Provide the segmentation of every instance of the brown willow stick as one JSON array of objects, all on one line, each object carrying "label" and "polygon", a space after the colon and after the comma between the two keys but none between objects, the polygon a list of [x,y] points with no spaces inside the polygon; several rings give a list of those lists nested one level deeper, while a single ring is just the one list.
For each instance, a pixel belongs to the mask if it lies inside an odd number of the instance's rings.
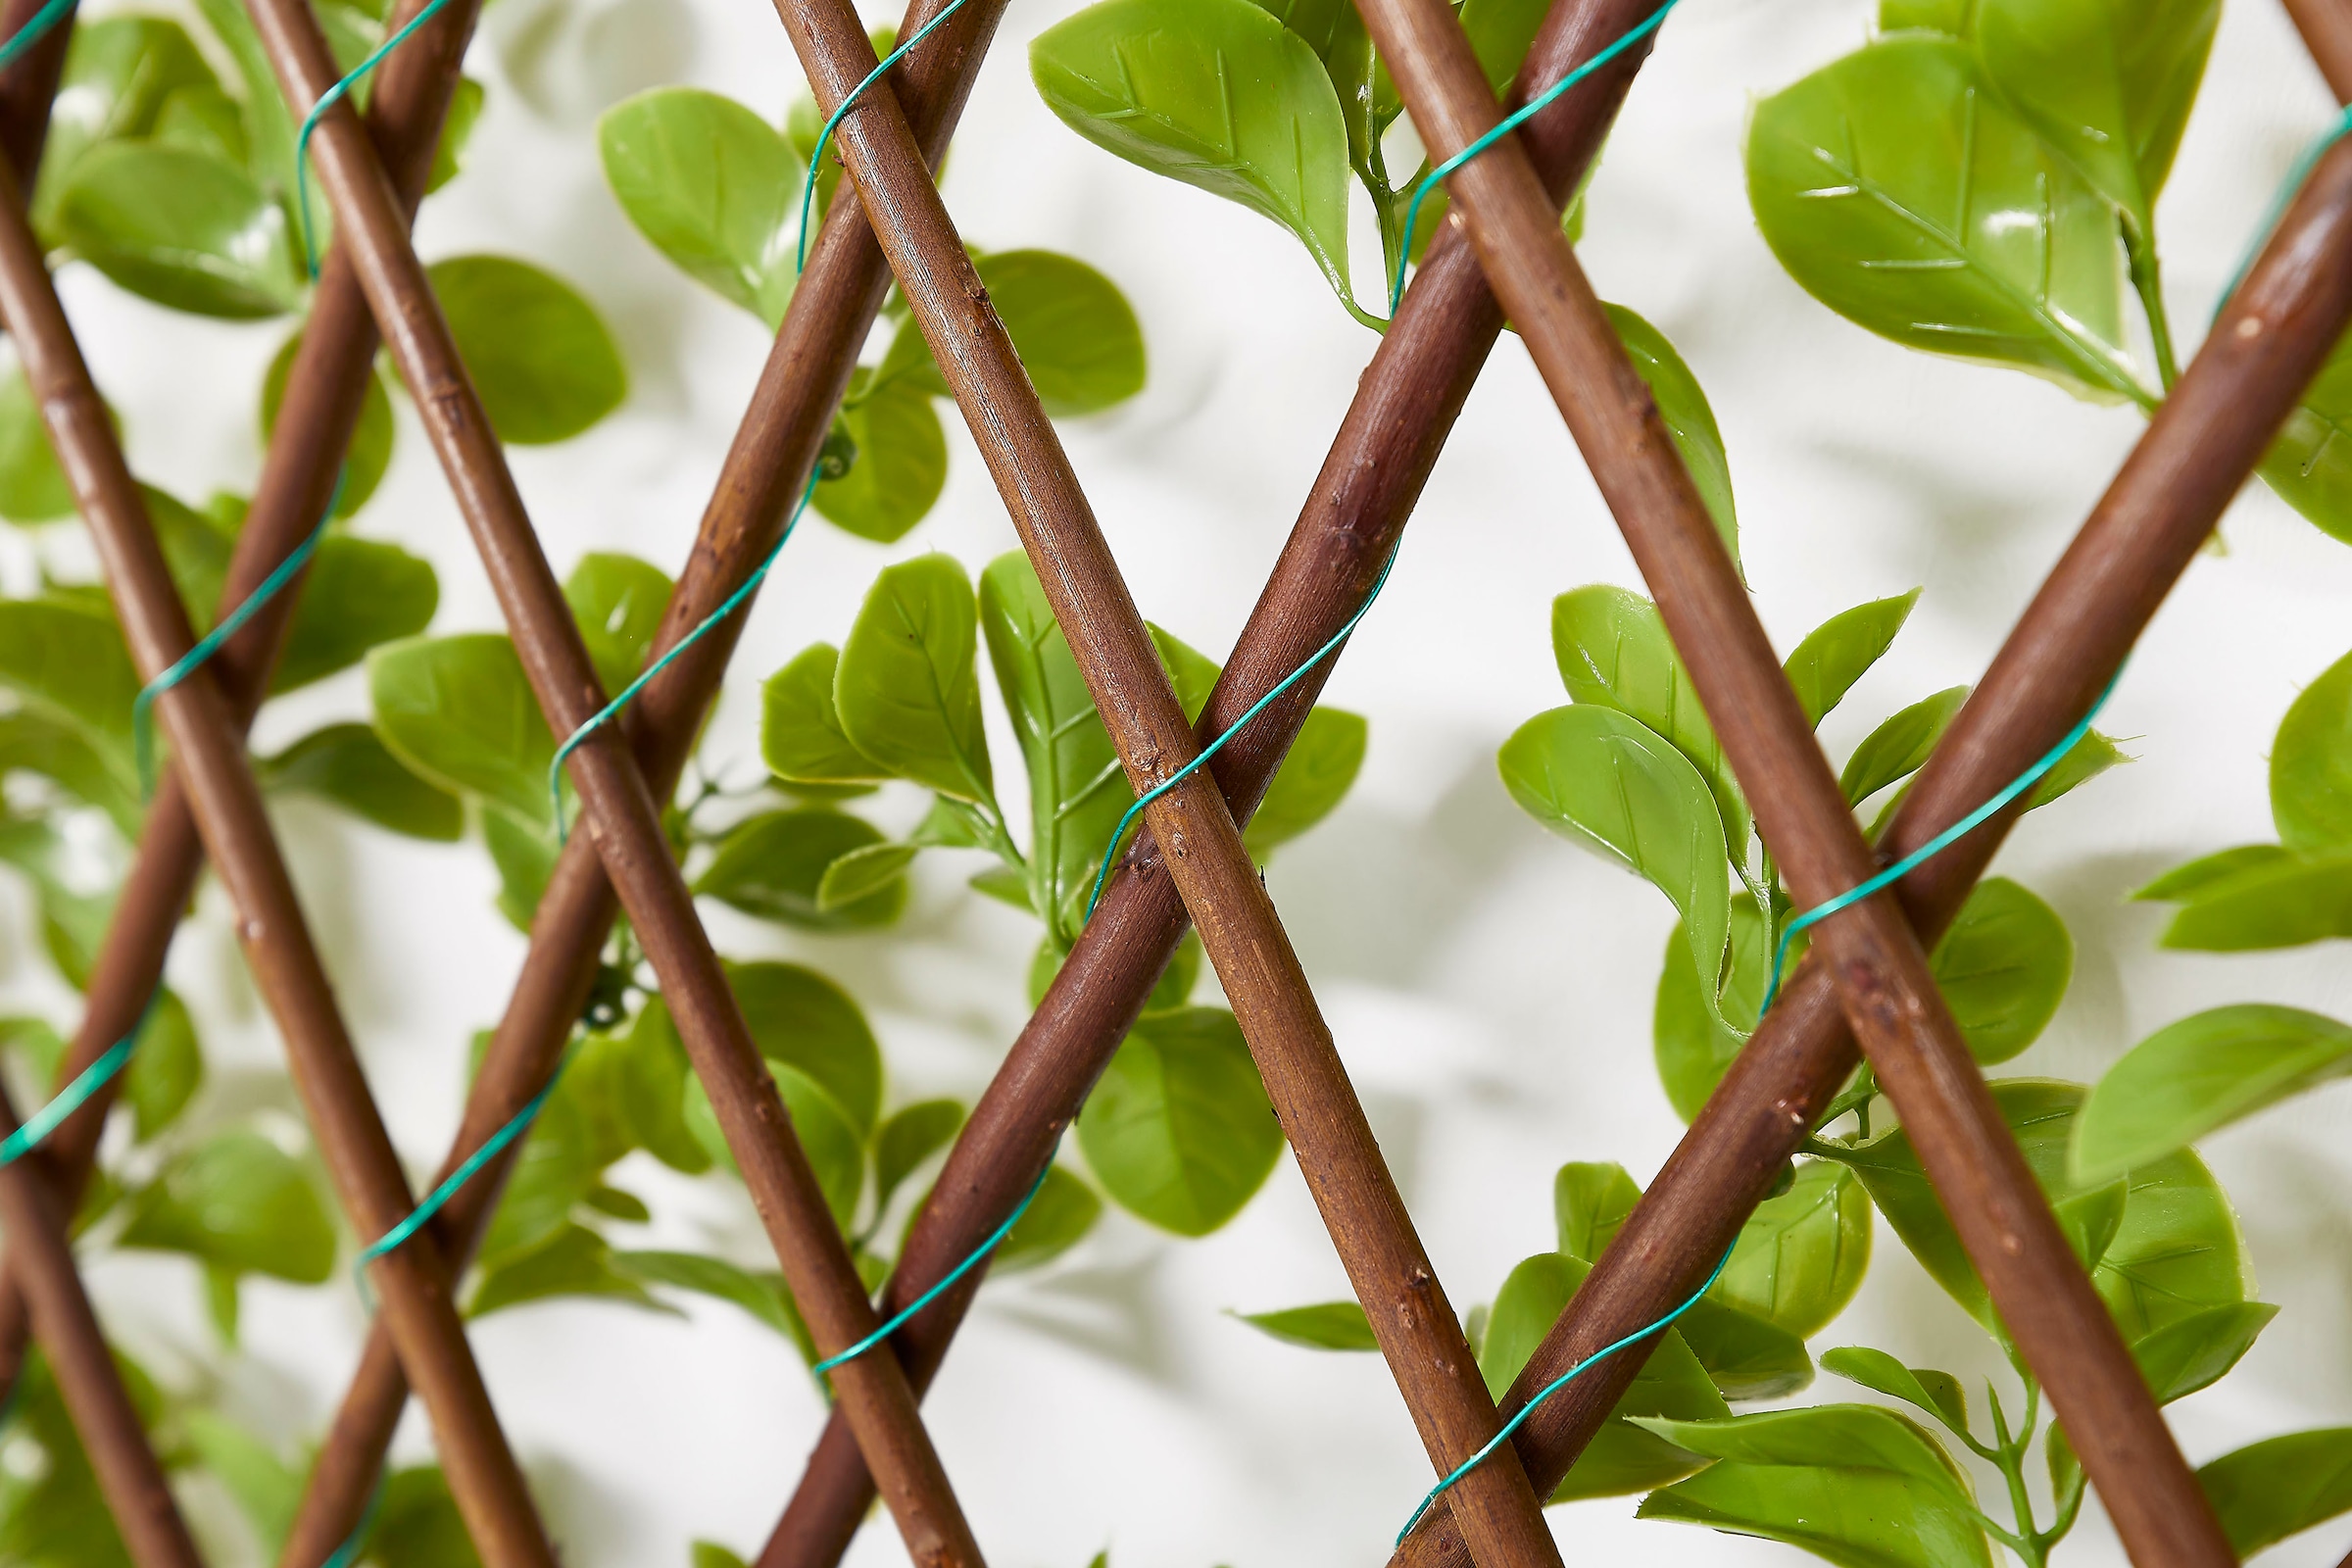
[{"label": "brown willow stick", "polygon": [[2352,10],[2339,0],[2282,0],[2283,7],[2339,104],[2352,100]]},{"label": "brown willow stick", "polygon": [[[1651,399],[1609,327],[1521,149],[1507,138],[1466,165],[1447,182],[1497,295],[1517,325],[1615,515],[1800,907],[1818,906],[1868,880],[1878,868]],[[2230,1547],[2111,1318],[2071,1249],[1963,1043],[1897,902],[1880,894],[1817,925],[1814,936],[1878,1081],[1898,1108],[1936,1190],[2014,1339],[2052,1398],[2132,1558],[2141,1565],[2232,1563]],[[1464,33],[1436,0],[1361,0],[1359,8],[1433,155],[1450,156],[1493,129],[1499,117]],[[2113,665],[2083,672],[2102,680]]]},{"label": "brown willow stick", "polygon": [[[1365,372],[1299,516],[1194,730],[1202,742],[1220,734],[1329,641],[1358,610],[1391,555],[1504,318],[1457,227],[1442,227]],[[906,1240],[882,1300],[886,1313],[902,1311],[973,1251],[1027,1193],[1159,977],[1190,922],[1147,827],[963,1128]],[[832,1568],[847,1548],[874,1494],[847,1426],[831,1419],[760,1560],[760,1568]],[[1587,168],[1648,48],[1645,40],[1533,122],[1525,134],[1552,194],[1563,203]],[[1248,823],[1330,672],[1326,660],[1237,735],[1209,763],[1237,823]],[[1654,0],[1556,0],[1530,49],[1513,93],[1522,102],[1620,37],[1654,10]],[[919,1393],[928,1387],[981,1284],[975,1268],[893,1339]]]},{"label": "brown willow stick", "polygon": [[[2211,531],[2352,316],[2352,147],[2339,147],[2319,165],[2213,330],[1918,779],[1880,845],[1888,861],[1913,852],[1999,789],[2068,733]],[[1579,1361],[1663,1315],[1700,1286],[1860,1060],[1826,969],[1808,956],[1505,1398],[1511,1411]],[[1557,1486],[1638,1372],[1651,1346],[1645,1341],[1587,1372],[1541,1406],[1512,1439],[1538,1486]],[[1906,876],[1895,891],[1923,943],[1941,937],[2016,818],[2004,812]],[[1395,1568],[1430,1568],[1468,1561],[1441,1506],[1400,1547]]]},{"label": "brown willow stick", "polygon": [[[773,548],[816,456],[889,284],[889,271],[857,201],[844,201],[827,211],[768,360],[735,437],[654,644],[656,660],[714,611]],[[618,903],[592,840],[581,834],[565,845],[537,911],[521,975],[468,1095],[464,1120],[437,1180],[445,1178],[542,1089],[584,1006]],[[286,1568],[314,1568],[359,1525],[407,1397],[407,1385],[387,1338],[376,1330],[330,1429],[280,1559]],[[636,758],[658,799],[671,796],[748,613],[722,621],[648,685],[623,717]],[[1005,0],[968,1],[892,77],[934,166],[943,154]],[[511,1147],[457,1193],[431,1222],[449,1256],[466,1258],[478,1242],[518,1145]],[[900,27],[906,37],[936,17],[945,0],[918,0]],[[834,1412],[853,1453],[857,1443]]]},{"label": "brown willow stick", "polygon": [[[361,1234],[380,1234],[409,1211],[412,1200],[307,928],[228,707],[210,667],[199,667],[156,704],[208,850],[238,911],[238,932],[260,988],[288,1043],[290,1066],[345,1209]],[[135,665],[151,678],[187,654],[194,638],[133,481],[61,307],[12,179],[0,178],[0,309],[18,343],[51,438],[95,541]],[[422,1386],[457,1501],[486,1560],[553,1568],[554,1559],[464,1336],[441,1255],[429,1244],[378,1259],[372,1271],[402,1357]]]},{"label": "brown willow stick", "polygon": [[[813,1338],[830,1352],[869,1334],[878,1322],[764,1061],[756,1048],[660,825],[659,808],[621,733],[607,725],[571,751],[568,772],[585,808],[585,823],[648,956]],[[398,213],[398,203],[357,119],[340,102],[320,122],[316,155],[323,185],[355,255],[363,287],[449,477],[543,713],[555,734],[573,735],[605,706],[602,687]],[[894,1356],[859,1357],[833,1378],[916,1561],[978,1565],[978,1550]],[[302,0],[254,0],[251,11],[289,103],[318,103],[341,75],[317,21]]]},{"label": "brown willow stick", "polygon": [[[200,1568],[200,1559],[80,1279],[60,1209],[36,1166],[21,1158],[0,1170],[0,1212],[47,1357],[64,1401],[132,1562],[140,1568]],[[14,1134],[21,1124],[4,1089],[0,1091],[0,1138]]]},{"label": "brown willow stick", "polygon": [[[75,13],[70,9],[0,76],[0,156],[14,172],[21,190],[32,190],[43,151],[53,104],[75,24]],[[31,22],[47,0],[8,0],[0,6],[0,38],[15,36]]]},{"label": "brown willow stick", "polygon": [[[1147,813],[1255,1058],[1270,1098],[1434,1462],[1447,1470],[1496,1431],[1493,1403],[1389,1173],[1299,965],[1211,775],[1197,771],[1158,796]],[[1058,440],[947,213],[897,103],[884,86],[867,92],[838,122],[836,141],[907,302],[988,465],[1134,788],[1140,793],[1168,784],[1197,753],[1191,730]],[[1474,1555],[1489,1568],[1560,1560],[1537,1500],[1514,1462],[1488,1468],[1462,1489],[1461,1509]],[[836,114],[876,64],[871,45],[845,0],[779,0],[777,8],[822,109]]]},{"label": "brown willow stick", "polygon": [[[219,609],[222,616],[244,602],[308,535],[326,509],[337,469],[359,417],[377,339],[346,256],[330,248],[314,295],[256,493],[233,549]],[[68,1083],[136,1026],[162,975],[173,932],[195,890],[204,853],[178,774],[167,771],[144,819],[131,870],[111,916],[87,986],[84,1017],[60,1066],[58,1084]],[[423,26],[379,70],[367,120],[412,212],[420,198],[478,4],[460,0]],[[263,607],[210,661],[240,726],[251,724],[303,585],[300,575]],[[63,1211],[77,1208],[121,1079],[118,1075],[55,1130],[39,1151]],[[23,1297],[0,1271],[0,1399],[16,1381],[29,1326]],[[0,145],[8,134],[6,90],[15,74],[0,79]],[[390,23],[395,31],[425,0],[404,0]]]}]

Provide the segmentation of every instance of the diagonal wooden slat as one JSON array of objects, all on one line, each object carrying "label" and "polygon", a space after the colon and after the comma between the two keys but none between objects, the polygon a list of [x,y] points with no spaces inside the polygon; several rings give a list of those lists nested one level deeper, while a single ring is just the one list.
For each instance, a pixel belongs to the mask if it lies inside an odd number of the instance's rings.
[{"label": "diagonal wooden slat", "polygon": [[[362,406],[375,346],[373,326],[345,256],[337,248],[324,262],[252,505],[234,545],[218,612],[224,615],[241,603],[309,536],[324,510]],[[167,771],[143,821],[134,858],[99,948],[86,997],[84,1017],[61,1062],[58,1082],[70,1081],[135,1026],[162,976],[172,936],[196,887],[204,853],[179,775]],[[412,212],[420,197],[478,4],[459,0],[426,24],[380,69],[367,121]],[[303,582],[297,576],[225,643],[210,663],[241,725],[251,725]],[[121,1079],[117,1077],[57,1129],[42,1147],[62,1209],[78,1205]],[[13,1264],[0,1262],[0,1392],[13,1387],[29,1330],[25,1302],[12,1281]],[[0,76],[0,145],[13,145],[15,75]],[[391,19],[395,29],[421,9],[425,0],[405,0]],[[26,10],[34,0],[11,0]]]},{"label": "diagonal wooden slat", "polygon": [[[584,821],[650,961],[803,1314],[820,1349],[840,1350],[870,1333],[877,1321],[765,1064],[757,1051],[662,831],[657,805],[622,734],[608,724],[570,752],[568,774],[584,806]],[[604,707],[605,695],[419,264],[373,148],[347,104],[339,104],[320,121],[314,156],[374,316],[427,428],[508,621],[523,668],[554,733],[571,735]],[[911,1552],[918,1562],[978,1564],[981,1558],[895,1359],[884,1351],[840,1368],[833,1380]],[[318,103],[341,76],[325,39],[302,0],[255,0],[251,12],[289,103]]]},{"label": "diagonal wooden slat", "polygon": [[[723,603],[776,544],[789,507],[804,485],[888,287],[890,274],[857,202],[842,202],[827,213],[655,639],[657,659]],[[470,1090],[464,1121],[441,1171],[445,1177],[536,1095],[553,1070],[581,1011],[619,904],[591,840],[582,835],[564,847],[539,906],[523,970]],[[409,1392],[387,1338],[377,1331],[338,1410],[280,1559],[289,1568],[313,1568],[360,1522]],[[740,615],[721,622],[646,688],[621,721],[652,791],[664,800],[674,791],[743,623]],[[893,77],[934,165],[944,151],[1005,0],[968,0]],[[434,1228],[450,1257],[468,1256],[492,1210],[512,1152],[475,1176],[435,1218]],[[945,0],[918,0],[901,26],[908,35],[940,13]]]},{"label": "diagonal wooden slat", "polygon": [[[1503,320],[1466,241],[1450,226],[1440,230],[1368,368],[1281,556],[1194,730],[1203,743],[1220,734],[1340,631],[1361,605],[1390,555]],[[906,1238],[882,1301],[885,1312],[904,1310],[972,1252],[1025,1196],[1127,1031],[1190,923],[1147,827],[971,1115]],[[859,1525],[874,1494],[853,1439],[839,1418],[831,1420],[760,1557],[760,1568],[833,1568]],[[1646,49],[1641,47],[1604,69],[1531,125],[1531,147],[1554,195],[1564,202],[1588,167]],[[1247,823],[1329,674],[1326,662],[1261,713],[1209,763],[1237,823]],[[1556,0],[1530,49],[1515,91],[1522,98],[1559,79],[1647,17],[1655,0]],[[900,1330],[894,1341],[919,1393],[935,1374],[981,1282],[978,1269]]]},{"label": "diagonal wooden slat", "polygon": [[[1653,405],[1607,325],[1518,145],[1506,138],[1461,168],[1447,183],[1494,288],[1517,325],[1610,505],[1800,906],[1817,906],[1871,878],[1877,867]],[[1896,1105],[1945,1208],[2021,1351],[2047,1391],[2134,1561],[2143,1564],[2230,1564],[2230,1548],[2120,1335],[2072,1251],[1964,1046],[1897,902],[1882,894],[1817,926],[1814,941],[1880,1084]],[[1426,0],[1363,0],[1359,8],[1434,156],[1449,156],[1490,132],[1499,118],[1467,40],[1448,12]],[[2046,670],[2090,703],[2121,662],[2115,657]]]},{"label": "diagonal wooden slat", "polygon": [[[305,923],[227,704],[210,667],[200,667],[156,705],[208,850],[238,913],[238,932],[257,982],[287,1043],[292,1072],[341,1201],[361,1234],[379,1234],[406,1213],[413,1202]],[[50,436],[93,537],[135,665],[150,678],[184,656],[195,641],[136,488],[55,292],[13,179],[0,172],[0,311],[19,347]],[[463,1333],[439,1252],[428,1245],[384,1257],[371,1270],[402,1356],[422,1389],[458,1502],[486,1560],[518,1568],[553,1568],[554,1559]]]},{"label": "diagonal wooden slat", "polygon": [[[1494,1405],[1387,1168],[1300,968],[1211,774],[1197,770],[1158,796],[1147,815],[1254,1056],[1273,1105],[1433,1460],[1446,1470],[1494,1435]],[[915,147],[903,112],[885,85],[868,90],[837,122],[836,143],[915,318],[978,443],[1110,736],[1138,794],[1172,782],[1197,754],[1191,731],[1076,478]],[[1485,1467],[1463,1486],[1457,1507],[1475,1557],[1490,1568],[1560,1560],[1536,1498],[1514,1460]],[[834,115],[875,67],[875,54],[852,12],[841,0],[780,0],[777,8],[823,112]]]}]

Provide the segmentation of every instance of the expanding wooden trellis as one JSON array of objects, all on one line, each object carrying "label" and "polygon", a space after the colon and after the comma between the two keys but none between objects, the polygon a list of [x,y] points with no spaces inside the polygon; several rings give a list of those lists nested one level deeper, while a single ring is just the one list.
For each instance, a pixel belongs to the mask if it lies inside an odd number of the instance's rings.
[{"label": "expanding wooden trellis", "polygon": [[[1982,1276],[2141,1568],[2230,1562],[2221,1531],[1955,1033],[1922,958],[1994,855],[2008,813],[1821,929],[1805,963],[1496,1411],[1383,1161],[1303,974],[1239,837],[1326,677],[1320,665],[1147,813],[1148,826],[956,1145],[877,1306],[867,1298],[722,974],[658,821],[740,629],[734,618],[689,650],[568,759],[583,813],[539,908],[521,977],[474,1083],[445,1175],[530,1102],[557,1069],[616,913],[637,932],[821,1353],[852,1346],[959,1264],[1027,1193],[1185,932],[1196,924],[1438,1474],[1450,1473],[1561,1370],[1659,1317],[1699,1286],[1860,1058],[1897,1105]],[[1458,217],[1431,246],[1201,719],[1188,726],[1078,484],[931,180],[1005,1],[969,1],[841,120],[836,144],[861,200],[829,209],[656,641],[669,649],[731,595],[775,546],[894,276],[956,393],[1138,794],[1159,785],[1347,624],[1372,589],[1506,314],[1516,322],[1620,523],[1793,891],[1815,905],[1864,881],[1880,864],[1858,832],[1648,397],[1605,324],[1556,220],[1641,64],[1637,49],[1451,178]],[[2318,162],[2198,354],[1960,712],[1876,851],[1899,858],[1972,811],[2082,718],[2352,318],[2352,146]],[[324,117],[315,153],[338,223],[222,604],[237,606],[311,533],[355,429],[379,333],[415,395],[552,731],[573,733],[606,700],[407,235],[479,4],[453,0],[385,65],[365,121],[341,105]],[[136,1026],[206,857],[216,865],[349,1219],[380,1237],[414,1206],[264,813],[242,742],[289,617],[284,594],[157,705],[173,755],[89,984],[89,1011],[60,1070],[70,1079]],[[499,1568],[556,1562],[467,1346],[452,1298],[514,1153],[510,1148],[411,1240],[369,1265],[382,1308],[284,1547],[289,1568],[324,1562],[361,1521],[412,1383],[424,1401],[458,1504],[483,1559]],[[195,640],[24,213],[68,33],[58,28],[0,80],[0,305],[98,548],[136,664],[152,677]],[[198,1561],[77,1277],[62,1222],[80,1200],[112,1094],[102,1089],[34,1153],[0,1169],[0,1378],[12,1383],[38,1335],[134,1561],[147,1568]],[[982,1562],[916,1408],[977,1287],[975,1270],[874,1352],[840,1368],[835,1413],[760,1562],[830,1568],[879,1492],[919,1564]],[[1640,1344],[1564,1389],[1448,1492],[1398,1549],[1400,1563],[1558,1564],[1540,1506],[1642,1366]],[[1470,145],[1499,118],[1467,43],[1441,0],[1361,0],[1365,21],[1435,155]],[[846,0],[777,0],[785,27],[827,113],[876,65]],[[1514,89],[1524,99],[1652,15],[1650,0],[1557,0]],[[288,102],[316,102],[341,74],[303,0],[252,0]],[[2290,7],[2339,97],[2352,98],[2352,18],[2319,0]],[[8,0],[0,32],[25,26],[36,0]],[[946,9],[915,0],[908,34]]]}]

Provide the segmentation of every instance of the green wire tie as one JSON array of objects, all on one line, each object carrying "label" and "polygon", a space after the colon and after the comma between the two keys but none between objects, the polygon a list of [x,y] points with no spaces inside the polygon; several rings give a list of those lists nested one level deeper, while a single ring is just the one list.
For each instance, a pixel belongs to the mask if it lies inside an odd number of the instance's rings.
[{"label": "green wire tie", "polygon": [[1628,1335],[1583,1360],[1544,1386],[1486,1444],[1438,1482],[1413,1512],[1396,1539],[1398,1546],[1444,1494],[1494,1454],[1542,1403],[1591,1368],[1628,1347],[1661,1332],[1699,1303],[1723,1273],[1737,1248],[1737,1240],[1702,1286],[1679,1306],[1645,1327]]},{"label": "green wire tie", "polygon": [[2352,129],[2352,106],[2347,106],[2330,125],[2303,150],[2271,201],[2269,209],[2216,304],[2215,316],[2217,319],[2245,279],[2259,254],[2319,160]]},{"label": "green wire tie", "polygon": [[961,7],[965,0],[953,0],[938,15],[896,48],[851,90],[824,123],[810,158],[804,185],[796,259],[796,275],[805,270],[810,212],[818,180],[820,160],[840,121],[869,88],[891,70],[897,63]]},{"label": "green wire tie", "polygon": [[2042,778],[2089,733],[2092,722],[2121,680],[2120,668],[2077,724],[2057,744],[1992,797],[1916,850],[1855,887],[1817,906],[1792,919],[1782,933],[1776,948],[1760,1014],[1768,1012],[1777,996],[1789,944],[1798,933],[1885,889],[1964,837],[2006,807]]},{"label": "green wire tie", "polygon": [[14,34],[0,44],[0,72],[11,67],[61,20],[74,10],[76,0],[47,0],[46,4]]},{"label": "green wire tie", "polygon": [[159,991],[151,996],[134,1027],[113,1045],[44,1105],[0,1142],[0,1166],[8,1165],[31,1152],[127,1065],[154,1011]]},{"label": "green wire tie", "polygon": [[761,584],[797,526],[825,471],[820,456],[775,545],[733,593],[689,632],[564,740],[553,757],[548,771],[549,796],[560,844],[568,841],[562,800],[563,767],[569,755],[625,708],[643,688],[712,628],[739,609]]},{"label": "green wire tie", "polygon": [[303,122],[298,135],[295,159],[299,216],[308,274],[315,283],[319,276],[307,178],[308,149],[312,137],[323,115],[383,60],[443,9],[449,0],[431,0],[416,16],[319,97]]},{"label": "green wire tie", "polygon": [[385,1490],[385,1477],[380,1470],[362,1516],[352,1533],[322,1564],[320,1568],[353,1568],[376,1521]]},{"label": "green wire tie", "polygon": [[1680,0],[1666,0],[1649,17],[1545,89],[1451,158],[1436,168],[1417,184],[1407,210],[1390,302],[1392,318],[1399,305],[1405,288],[1405,269],[1410,258],[1412,240],[1422,203],[1446,177],[1563,96],[1566,92],[1657,29]]}]

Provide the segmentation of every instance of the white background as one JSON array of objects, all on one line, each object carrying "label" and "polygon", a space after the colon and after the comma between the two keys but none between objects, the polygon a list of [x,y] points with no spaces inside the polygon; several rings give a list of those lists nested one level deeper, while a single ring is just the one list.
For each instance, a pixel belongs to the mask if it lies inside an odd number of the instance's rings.
[{"label": "white background", "polygon": [[[1436,472],[1387,597],[1348,651],[1329,697],[1372,718],[1362,780],[1333,820],[1280,857],[1269,880],[1439,1269],[1459,1305],[1487,1299],[1515,1259],[1550,1245],[1549,1174],[1564,1159],[1618,1159],[1646,1180],[1680,1132],[1649,1068],[1649,997],[1672,915],[1654,891],[1536,829],[1499,789],[1493,752],[1518,722],[1562,701],[1546,640],[1549,599],[1587,581],[1639,581],[1522,350],[1505,340]],[[1801,295],[1759,242],[1742,196],[1740,142],[1750,104],[1866,37],[1866,5],[1690,0],[1642,74],[1593,185],[1583,258],[1604,295],[1639,308],[1678,343],[1710,392],[1731,455],[1756,606],[1781,647],[1848,604],[1925,585],[1911,627],[1825,730],[1835,758],[1894,707],[1974,677],[2142,426],[2132,411],[2084,406],[2025,375],[1933,360],[1875,339]],[[927,1412],[990,1559],[1012,1568],[1077,1568],[1106,1544],[1120,1568],[1375,1563],[1431,1475],[1379,1360],[1287,1348],[1221,1315],[1341,1297],[1345,1277],[1288,1161],[1238,1222],[1206,1242],[1174,1242],[1117,1215],[1053,1269],[989,1286]],[[1146,612],[1212,653],[1231,646],[1372,349],[1289,235],[1240,209],[1133,170],[1072,136],[1037,101],[1022,51],[1072,0],[1016,0],[959,136],[945,192],[974,244],[1065,248],[1115,277],[1146,323],[1152,385],[1133,405],[1065,432],[1078,468]],[[469,172],[424,213],[424,256],[496,248],[572,277],[617,325],[634,380],[626,409],[586,439],[514,460],[558,569],[588,549],[628,549],[675,569],[765,347],[760,326],[676,274],[622,220],[597,169],[594,115],[641,86],[691,81],[779,117],[801,82],[773,15],[753,0],[498,0],[471,65],[491,87]],[[2153,629],[2103,722],[2140,760],[2023,826],[2001,863],[2060,907],[2080,945],[2073,994],[2046,1038],[2012,1069],[2089,1079],[2150,1029],[2204,1006],[2259,999],[2352,1013],[2334,947],[2240,957],[2157,954],[2163,911],[2123,898],[2159,868],[2230,844],[2271,838],[2263,759],[2297,689],[2346,651],[2352,555],[2254,489],[2229,514],[2227,556],[2201,558]],[[758,1548],[818,1425],[819,1400],[786,1347],[724,1306],[667,1319],[598,1304],[548,1304],[486,1320],[474,1343],[569,1563],[678,1565],[695,1536]],[[522,943],[491,910],[492,875],[478,846],[417,847],[298,805],[281,812],[288,847],[398,1143],[417,1172],[436,1163],[455,1123],[466,1039],[500,1011]],[[2239,1202],[2267,1298],[2285,1309],[2233,1378],[2171,1411],[2192,1461],[2275,1433],[2352,1420],[2345,1091],[2325,1091],[2211,1140],[2206,1152]],[[930,857],[905,926],[887,937],[807,938],[711,911],[724,952],[804,957],[851,986],[886,1042],[894,1102],[978,1091],[1018,1026],[1032,922],[964,890],[954,858]],[[2160,217],[2176,328],[2192,340],[2294,153],[2330,112],[2317,75],[2270,0],[2236,0]],[[199,322],[150,308],[73,267],[65,294],[142,473],[186,495],[250,487],[259,460],[252,391],[284,327]],[[93,1270],[109,1324],[180,1387],[220,1377],[226,1406],[291,1447],[322,1430],[365,1323],[356,1295],[248,1284],[246,1351],[220,1368],[184,1263],[115,1257]],[[932,520],[887,551],[817,524],[804,528],[757,608],[706,755],[755,769],[756,682],[811,639],[838,638],[882,564],[937,548],[975,567],[1015,541],[967,439],[951,415],[952,482]],[[274,1036],[249,990],[213,888],[172,969],[200,1009],[220,1102],[282,1101]],[[441,630],[493,628],[497,612],[411,413],[402,409],[399,463],[362,526],[431,557],[442,574]],[[1815,1347],[1867,1342],[1921,1363],[1990,1373],[1984,1341],[1886,1237],[1859,1301]],[[1551,1514],[1576,1560],[1796,1561],[1785,1547],[1633,1520],[1630,1498]],[[762,1260],[749,1209],[638,1161],[619,1176],[656,1204],[655,1240]],[[73,1022],[22,900],[0,906],[11,1004]],[[350,677],[265,719],[265,746],[362,708]],[[2094,1510],[2064,1560],[2122,1560]],[[2331,1563],[2341,1525],[2278,1550],[2278,1563]],[[224,1561],[243,1548],[220,1497],[196,1498]],[[886,1522],[862,1535],[855,1563],[904,1560]],[[1000,787],[1018,796],[1009,734],[998,725]],[[1355,253],[1367,300],[1379,271],[1367,225]],[[401,1451],[429,1451],[413,1414]]]}]

